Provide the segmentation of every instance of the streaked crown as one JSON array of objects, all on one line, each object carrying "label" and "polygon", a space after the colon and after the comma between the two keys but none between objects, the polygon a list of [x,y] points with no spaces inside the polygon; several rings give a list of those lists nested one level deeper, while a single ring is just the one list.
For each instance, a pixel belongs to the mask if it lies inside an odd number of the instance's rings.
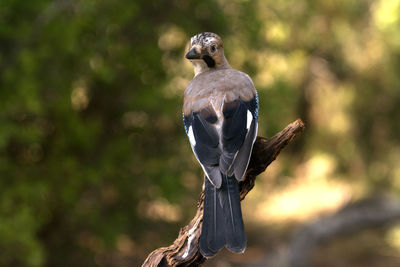
[{"label": "streaked crown", "polygon": [[210,44],[210,43],[214,43],[218,45],[220,47],[224,46],[223,45],[222,39],[216,34],[211,32],[203,32],[192,37],[191,40],[190,46],[197,45],[204,47]]}]

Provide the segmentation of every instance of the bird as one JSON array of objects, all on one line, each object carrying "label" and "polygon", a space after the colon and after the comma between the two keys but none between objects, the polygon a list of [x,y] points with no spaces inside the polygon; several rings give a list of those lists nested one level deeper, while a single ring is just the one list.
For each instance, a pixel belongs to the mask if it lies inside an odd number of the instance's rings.
[{"label": "bird", "polygon": [[244,179],[258,130],[258,110],[259,104],[257,91],[250,77],[246,74],[231,67],[225,57],[222,39],[217,34],[210,32],[203,32],[191,37],[189,49],[185,56],[191,63],[194,69],[194,77],[185,89],[182,109],[184,126],[192,149],[205,174],[203,187],[204,191],[204,201],[203,218],[199,245],[200,253],[207,258],[213,257],[220,250],[224,247],[235,253],[241,253],[245,251],[247,242],[242,215],[240,200],[239,182]]}]

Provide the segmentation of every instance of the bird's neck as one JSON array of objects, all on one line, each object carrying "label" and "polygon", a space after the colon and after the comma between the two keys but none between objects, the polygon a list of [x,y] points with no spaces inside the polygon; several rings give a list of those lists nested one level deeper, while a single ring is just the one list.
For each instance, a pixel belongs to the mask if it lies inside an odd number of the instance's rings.
[{"label": "bird's neck", "polygon": [[215,70],[222,69],[231,68],[231,67],[225,57],[224,55],[219,61],[216,61],[215,67],[208,67],[208,66],[204,60],[191,60],[192,66],[193,64],[194,70],[195,76],[196,76],[202,73]]}]

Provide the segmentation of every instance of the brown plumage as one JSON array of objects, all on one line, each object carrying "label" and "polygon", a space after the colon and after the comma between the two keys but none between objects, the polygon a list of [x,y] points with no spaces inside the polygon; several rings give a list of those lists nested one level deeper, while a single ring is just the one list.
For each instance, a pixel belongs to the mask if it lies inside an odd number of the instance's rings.
[{"label": "brown plumage", "polygon": [[246,74],[237,70],[233,69],[229,66],[224,68],[218,67],[209,70],[195,76],[194,78],[187,87],[184,93],[184,99],[183,112],[186,116],[191,112],[197,112],[213,102],[217,102],[213,106],[217,108],[222,106],[221,101],[228,102],[232,102],[238,98],[246,102],[251,100],[256,95],[256,90],[249,76]]}]

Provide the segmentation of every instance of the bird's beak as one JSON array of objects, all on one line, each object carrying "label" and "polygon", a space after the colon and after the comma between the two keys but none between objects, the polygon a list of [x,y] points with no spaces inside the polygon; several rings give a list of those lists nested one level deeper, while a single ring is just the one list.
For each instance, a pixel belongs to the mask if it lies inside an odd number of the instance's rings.
[{"label": "bird's beak", "polygon": [[201,59],[201,54],[197,52],[195,48],[193,48],[187,52],[185,56],[186,58],[190,60],[191,59]]}]

